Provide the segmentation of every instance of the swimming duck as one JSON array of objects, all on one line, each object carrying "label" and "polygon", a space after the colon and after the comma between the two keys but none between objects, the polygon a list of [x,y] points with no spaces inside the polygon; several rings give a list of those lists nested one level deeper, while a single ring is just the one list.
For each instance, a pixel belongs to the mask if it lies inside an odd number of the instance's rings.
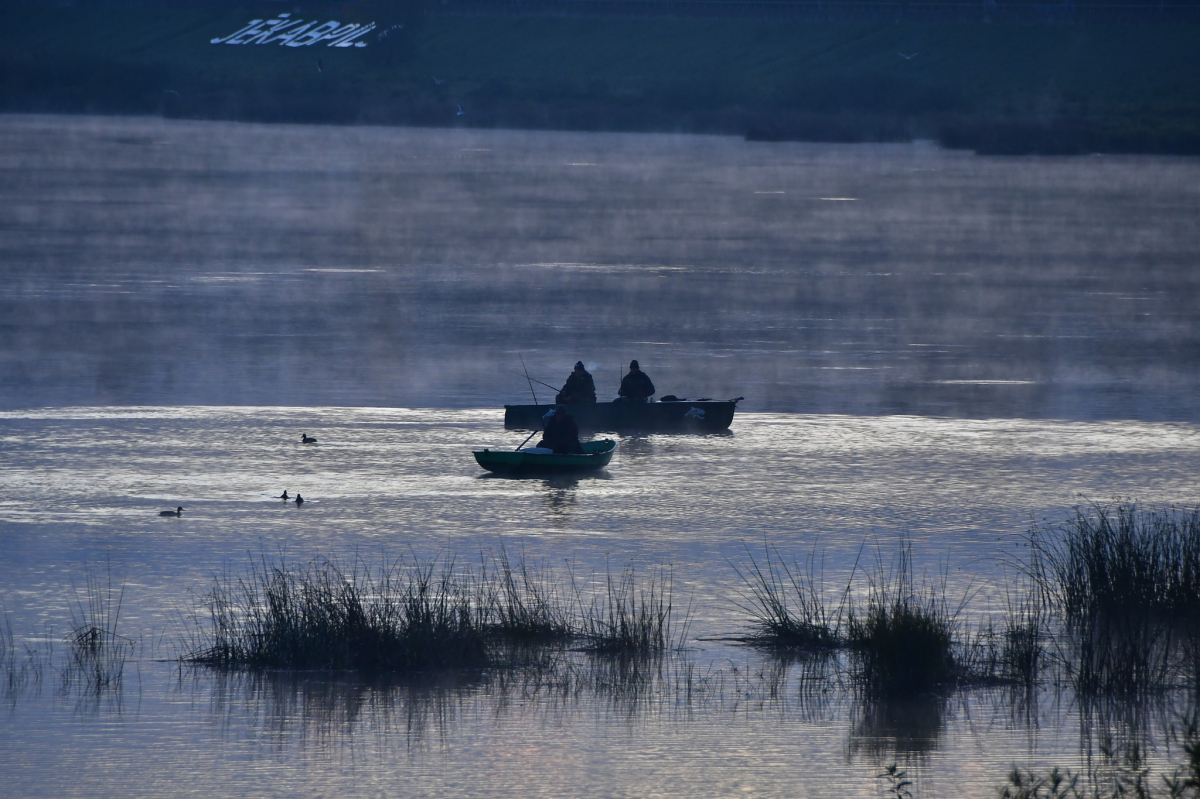
[{"label": "swimming duck", "polygon": [[294,500],[295,504],[299,506],[303,504],[304,500],[301,495],[297,493]]},{"label": "swimming duck", "polygon": [[275,498],[279,498],[286,501],[290,498],[288,494],[287,490],[284,490],[282,494]]},{"label": "swimming duck", "polygon": [[314,437],[309,437],[306,433],[302,433],[301,442],[307,444],[313,444],[317,443],[317,439]]},{"label": "swimming duck", "polygon": [[161,517],[179,517],[184,509],[182,506],[178,506],[175,511],[168,510],[164,511],[160,511],[158,515]]}]

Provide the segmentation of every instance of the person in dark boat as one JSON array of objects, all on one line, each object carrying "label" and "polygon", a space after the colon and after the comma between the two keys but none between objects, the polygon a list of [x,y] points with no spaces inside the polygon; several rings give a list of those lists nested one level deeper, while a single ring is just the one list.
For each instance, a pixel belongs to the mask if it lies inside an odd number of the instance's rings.
[{"label": "person in dark boat", "polygon": [[579,438],[578,426],[574,418],[568,413],[563,405],[559,404],[545,419],[543,438],[538,442],[537,447],[550,449],[556,454],[582,454],[583,450]]},{"label": "person in dark boat", "polygon": [[647,374],[641,371],[637,360],[632,360],[628,372],[622,379],[619,391],[619,397],[617,401],[638,402],[646,402],[655,392],[655,387]]},{"label": "person in dark boat", "polygon": [[582,361],[577,361],[572,372],[568,377],[563,387],[556,397],[556,403],[560,404],[581,403],[596,403],[596,393],[593,378],[586,370]]}]

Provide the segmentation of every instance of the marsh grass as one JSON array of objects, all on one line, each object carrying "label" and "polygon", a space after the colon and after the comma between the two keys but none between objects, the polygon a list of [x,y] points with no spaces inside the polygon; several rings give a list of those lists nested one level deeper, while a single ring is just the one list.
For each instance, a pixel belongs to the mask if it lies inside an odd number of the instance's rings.
[{"label": "marsh grass", "polygon": [[686,633],[688,613],[684,615],[684,630],[672,634],[673,584],[671,572],[661,568],[640,581],[632,568],[625,568],[615,579],[610,572],[606,575],[603,590],[593,593],[591,603],[586,606],[579,592],[580,621],[577,632],[584,649],[597,653],[637,656],[663,652],[671,646],[682,646]]},{"label": "marsh grass", "polygon": [[244,574],[216,577],[203,600],[208,619],[194,631],[183,660],[217,667],[346,670],[408,673],[446,669],[476,669],[498,665],[529,667],[538,663],[539,648],[574,645],[593,653],[642,656],[663,652],[672,642],[672,592],[670,575],[664,568],[641,580],[631,567],[603,579],[601,590],[584,591],[571,576],[569,584],[549,570],[529,564],[523,557],[513,562],[503,548],[493,556],[481,556],[480,568],[458,567],[455,562],[385,561],[374,570],[358,558],[347,568],[322,557],[299,567],[261,554]]},{"label": "marsh grass", "polygon": [[746,588],[740,606],[748,618],[750,633],[731,639],[784,656],[787,652],[829,656],[840,661],[839,653],[849,653],[852,680],[869,694],[884,696],[934,690],[942,685],[1022,685],[1029,689],[1037,683],[1045,659],[1046,619],[1037,583],[1025,576],[1016,586],[1005,586],[1006,612],[998,618],[971,627],[960,620],[968,595],[955,606],[947,599],[945,574],[939,582],[916,581],[911,545],[904,541],[888,566],[880,553],[876,570],[866,575],[865,599],[851,600],[859,569],[857,558],[840,597],[833,599],[823,590],[814,552],[803,565],[788,566],[777,550],[768,547],[761,564],[747,548],[747,565],[731,564]]},{"label": "marsh grass", "polygon": [[880,564],[876,574],[870,579],[865,607],[850,607],[847,626],[847,643],[856,664],[856,676],[865,692],[884,696],[928,692],[942,685],[956,682],[961,672],[955,656],[956,635],[958,631],[958,612],[947,603],[944,579],[939,587],[928,584],[918,587],[914,581],[911,547],[907,542],[901,548],[891,570]]},{"label": "marsh grass", "polygon": [[404,568],[402,564],[386,561],[375,571],[356,559],[348,572],[333,560],[319,559],[295,568],[282,559],[272,563],[261,555],[245,576],[216,578],[205,600],[210,612],[210,628],[201,645],[186,656],[189,661],[215,666],[298,669],[413,670],[447,667],[480,667],[487,664],[487,632],[474,581],[456,575],[452,560],[435,572],[436,564]]},{"label": "marsh grass", "polygon": [[749,617],[751,632],[738,640],[760,647],[811,651],[834,650],[842,644],[841,624],[849,589],[849,583],[837,607],[830,612],[815,569],[815,553],[811,553],[803,569],[797,564],[790,568],[776,548],[765,546],[762,566],[746,546],[748,564],[743,567],[730,563],[746,587],[742,607]]},{"label": "marsh grass", "polygon": [[514,565],[510,560],[506,548],[491,556],[491,584],[489,580],[488,558],[481,556],[484,585],[489,586],[485,593],[490,604],[487,615],[496,634],[508,641],[528,644],[570,640],[573,634],[571,614],[561,584],[552,578],[548,569],[531,567],[523,556]]},{"label": "marsh grass", "polygon": [[1047,609],[1058,617],[1060,657],[1074,688],[1081,694],[1115,693],[1128,695],[1165,688],[1182,681],[1196,686],[1200,661],[1200,510],[1183,511],[1171,509],[1143,511],[1131,502],[1077,509],[1074,518],[1063,526],[1031,529],[1029,571],[1041,588]]},{"label": "marsh grass", "polygon": [[134,640],[120,634],[118,628],[124,596],[124,583],[114,584],[110,566],[103,581],[89,569],[85,569],[82,593],[73,585],[74,602],[70,607],[71,631],[67,638],[68,663],[62,672],[64,690],[83,689],[95,692],[120,688],[127,659],[132,655],[136,645]]}]

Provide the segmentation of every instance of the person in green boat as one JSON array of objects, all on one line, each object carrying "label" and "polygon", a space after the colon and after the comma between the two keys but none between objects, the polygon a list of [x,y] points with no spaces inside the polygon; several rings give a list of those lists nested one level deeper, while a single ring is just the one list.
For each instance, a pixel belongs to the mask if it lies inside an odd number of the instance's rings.
[{"label": "person in green boat", "polygon": [[583,450],[579,437],[579,430],[575,419],[568,413],[563,405],[559,404],[555,408],[553,412],[544,418],[544,431],[542,440],[538,442],[537,447],[550,449],[556,454],[581,454]]},{"label": "person in green boat", "polygon": [[628,373],[623,377],[620,385],[618,402],[622,401],[629,402],[646,402],[655,392],[655,387],[647,374],[641,371],[637,360],[631,360]]},{"label": "person in green boat", "polygon": [[556,403],[564,404],[569,403],[596,403],[596,393],[593,378],[586,370],[582,361],[577,361],[571,374],[556,397]]}]

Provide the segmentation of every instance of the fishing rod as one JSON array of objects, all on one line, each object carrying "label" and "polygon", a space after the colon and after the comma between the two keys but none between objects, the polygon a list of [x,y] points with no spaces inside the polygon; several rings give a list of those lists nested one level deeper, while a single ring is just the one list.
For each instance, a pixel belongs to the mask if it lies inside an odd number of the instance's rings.
[{"label": "fishing rod", "polygon": [[[524,372],[524,375],[529,383],[530,390],[533,397],[535,406],[539,405],[532,385],[535,381],[529,376],[527,368],[523,359],[523,354],[519,353]],[[535,435],[540,431],[536,429],[513,451],[518,451]],[[540,382],[536,381],[543,385],[548,385]],[[542,426],[544,429],[544,422]]]},{"label": "fishing rod", "polygon": [[[536,379],[531,378],[528,374],[524,374],[525,377],[533,382],[555,391],[558,391],[558,388],[552,385],[548,384]],[[514,371],[513,374],[518,376],[522,376],[522,373],[518,373]]]},{"label": "fishing rod", "polygon": [[535,407],[539,404],[536,398],[532,383],[532,378],[529,376],[527,368],[523,359],[523,354],[519,353],[519,355],[523,368],[525,376],[529,382],[529,386],[534,402]]}]

